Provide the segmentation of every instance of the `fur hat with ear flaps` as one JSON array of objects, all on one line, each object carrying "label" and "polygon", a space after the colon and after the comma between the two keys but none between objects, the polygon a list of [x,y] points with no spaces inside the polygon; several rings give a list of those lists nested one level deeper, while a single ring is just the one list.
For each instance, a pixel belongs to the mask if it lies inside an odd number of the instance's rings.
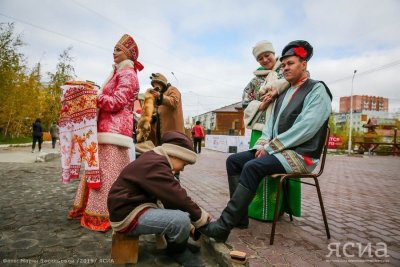
[{"label": "fur hat with ear flaps", "polygon": [[184,134],[180,132],[174,131],[168,131],[163,134],[162,140],[162,147],[170,157],[171,156],[178,158],[185,161],[190,164],[194,164],[196,162],[197,156],[193,149],[193,144],[189,137]]}]

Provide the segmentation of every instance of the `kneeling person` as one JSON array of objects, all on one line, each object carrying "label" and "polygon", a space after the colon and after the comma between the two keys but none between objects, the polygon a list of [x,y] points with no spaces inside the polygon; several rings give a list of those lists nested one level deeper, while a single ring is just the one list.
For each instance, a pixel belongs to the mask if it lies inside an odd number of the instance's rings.
[{"label": "kneeling person", "polygon": [[192,225],[197,228],[207,224],[210,216],[191,199],[174,176],[175,172],[183,171],[185,165],[196,163],[196,154],[193,150],[193,145],[191,141],[184,133],[169,131],[163,135],[162,145],[142,154],[139,158],[128,165],[121,173],[109,192],[107,205],[109,210],[111,225],[114,231],[134,236],[145,234],[164,234],[167,241],[167,253],[179,263],[185,266],[204,266],[202,259],[186,248]]}]

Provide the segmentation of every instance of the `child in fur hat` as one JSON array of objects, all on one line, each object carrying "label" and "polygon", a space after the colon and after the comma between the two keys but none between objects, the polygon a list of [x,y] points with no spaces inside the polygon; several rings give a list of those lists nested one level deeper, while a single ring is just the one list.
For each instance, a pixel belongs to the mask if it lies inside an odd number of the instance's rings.
[{"label": "child in fur hat", "polygon": [[121,173],[109,192],[108,203],[111,225],[114,231],[135,236],[143,234],[164,234],[167,242],[167,254],[179,263],[185,266],[205,266],[199,255],[195,254],[188,249],[187,242],[192,228],[198,228],[208,223],[210,215],[200,207],[188,196],[186,191],[174,177],[174,173],[182,171],[187,164],[194,164],[197,157],[191,141],[185,134],[174,131],[168,131],[163,136],[162,145],[142,154],[139,158],[128,165]]}]

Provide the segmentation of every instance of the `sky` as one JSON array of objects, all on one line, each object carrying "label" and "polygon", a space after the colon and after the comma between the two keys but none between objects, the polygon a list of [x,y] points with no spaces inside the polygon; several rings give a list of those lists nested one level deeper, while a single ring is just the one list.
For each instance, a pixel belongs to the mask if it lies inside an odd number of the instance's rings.
[{"label": "sky", "polygon": [[300,39],[308,41],[314,48],[314,55],[307,65],[312,79],[325,81],[333,94],[332,109],[338,113],[340,97],[354,95],[382,96],[389,99],[389,113],[400,111],[400,97],[398,92],[400,85],[400,19],[398,15],[400,0],[334,0],[283,0],[279,1],[267,0],[244,1],[240,0],[200,1],[171,0],[167,1],[154,0],[0,0],[0,23],[15,22],[15,33],[20,34],[26,45],[20,49],[31,67],[40,61],[44,73],[55,71],[59,55],[70,46],[77,79],[94,81],[101,86],[110,73],[113,62],[112,52],[116,43],[125,32],[133,36],[139,47],[139,60],[145,67],[138,75],[141,93],[151,87],[149,78],[152,73],[159,72],[165,75],[171,84],[177,87],[182,93],[184,117],[199,115],[212,110],[241,101],[243,90],[254,76],[253,71],[260,67],[252,55],[252,49],[258,41],[267,40],[272,42],[277,56],[281,55],[282,48],[291,41]]}]

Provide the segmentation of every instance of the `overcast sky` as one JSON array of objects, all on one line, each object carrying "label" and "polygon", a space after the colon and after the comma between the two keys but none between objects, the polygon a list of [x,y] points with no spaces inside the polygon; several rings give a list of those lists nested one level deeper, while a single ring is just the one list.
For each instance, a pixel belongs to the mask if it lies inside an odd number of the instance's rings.
[{"label": "overcast sky", "polygon": [[271,40],[278,56],[288,42],[298,39],[307,40],[314,48],[314,55],[308,65],[312,78],[325,81],[334,95],[332,106],[335,111],[339,110],[339,97],[351,95],[353,71],[357,70],[354,80],[353,95],[371,95],[389,98],[389,112],[400,110],[400,16],[400,1],[396,0],[334,0],[276,1],[270,0],[250,1],[236,0],[228,1],[146,0],[142,1],[128,0],[0,0],[0,22],[15,22],[16,33],[21,35],[26,44],[22,50],[31,66],[40,61],[44,71],[54,71],[60,53],[70,46],[77,76],[81,79],[91,80],[101,85],[110,72],[113,61],[112,53],[114,45],[124,33],[132,34],[139,47],[139,59],[146,68],[138,74],[142,93],[150,86],[149,77],[152,72],[161,72],[182,92],[185,117],[199,114],[240,101],[244,88],[253,76],[253,72],[258,66],[252,54],[252,47],[260,40]]}]

